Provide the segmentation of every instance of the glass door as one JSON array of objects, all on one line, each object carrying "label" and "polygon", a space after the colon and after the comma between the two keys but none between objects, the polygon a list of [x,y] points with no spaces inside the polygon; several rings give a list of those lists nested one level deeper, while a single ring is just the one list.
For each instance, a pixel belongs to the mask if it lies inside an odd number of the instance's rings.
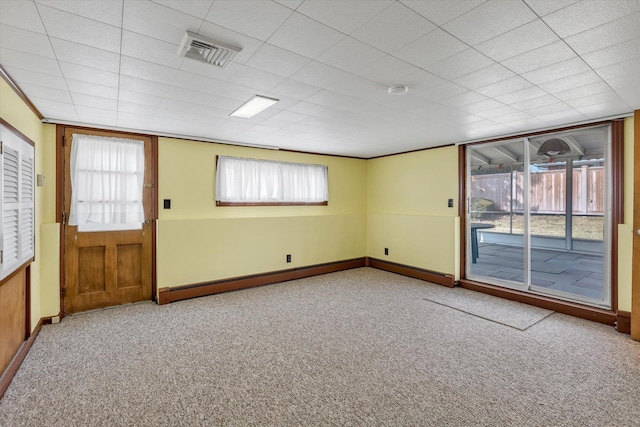
[{"label": "glass door", "polygon": [[467,147],[468,187],[467,230],[467,275],[470,279],[605,308],[610,307],[610,290],[608,265],[607,216],[610,204],[608,190],[610,180],[606,162],[609,144],[609,127],[602,126],[568,132]]}]

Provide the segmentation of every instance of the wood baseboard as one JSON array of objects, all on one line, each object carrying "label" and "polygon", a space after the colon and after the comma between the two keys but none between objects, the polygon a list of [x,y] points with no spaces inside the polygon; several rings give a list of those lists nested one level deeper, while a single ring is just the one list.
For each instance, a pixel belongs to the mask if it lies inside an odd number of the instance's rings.
[{"label": "wood baseboard", "polygon": [[158,289],[158,304],[161,305],[181,300],[210,295],[218,293],[277,283],[292,280],[361,267],[365,266],[366,259],[363,257],[356,259],[341,261],[266,273],[232,278],[209,282],[199,283],[169,288],[167,287]]},{"label": "wood baseboard", "polygon": [[27,339],[21,345],[10,363],[0,377],[0,400],[8,388],[32,346],[43,325],[50,324],[52,323],[52,317],[47,317],[45,318],[41,318],[33,331]]},{"label": "wood baseboard", "polygon": [[618,332],[626,334],[630,334],[631,330],[631,313],[626,311],[621,311],[617,311],[617,316],[615,325]]},{"label": "wood baseboard", "polygon": [[455,279],[453,275],[436,272],[396,263],[381,260],[373,258],[367,258],[367,265],[373,268],[379,269],[426,281],[443,285],[452,288],[455,284]]},{"label": "wood baseboard", "polygon": [[559,300],[552,298],[539,295],[530,294],[525,292],[477,282],[465,279],[461,279],[458,283],[461,287],[515,301],[543,308],[557,312],[609,325],[614,326],[616,319],[616,314],[612,311]]}]

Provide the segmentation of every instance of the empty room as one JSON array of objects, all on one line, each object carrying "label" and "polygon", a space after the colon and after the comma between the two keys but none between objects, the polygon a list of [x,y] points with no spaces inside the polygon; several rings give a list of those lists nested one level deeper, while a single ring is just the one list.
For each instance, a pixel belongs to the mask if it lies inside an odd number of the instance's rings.
[{"label": "empty room", "polygon": [[424,425],[429,426],[640,426],[640,99],[640,0],[0,0],[0,426]]}]

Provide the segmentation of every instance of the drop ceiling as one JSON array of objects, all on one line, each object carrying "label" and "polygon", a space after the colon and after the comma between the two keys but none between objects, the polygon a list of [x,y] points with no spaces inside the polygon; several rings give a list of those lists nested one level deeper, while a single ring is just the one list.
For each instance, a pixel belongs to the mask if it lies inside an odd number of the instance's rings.
[{"label": "drop ceiling", "polygon": [[[202,139],[365,158],[624,115],[640,107],[640,0],[553,0],[369,0],[155,0],[0,0],[0,64],[48,121],[72,123]],[[226,69],[176,55],[186,30],[243,49]],[[256,94],[279,99],[278,103],[250,119],[230,117],[230,113]],[[408,95],[389,96],[388,87],[407,85]]]}]

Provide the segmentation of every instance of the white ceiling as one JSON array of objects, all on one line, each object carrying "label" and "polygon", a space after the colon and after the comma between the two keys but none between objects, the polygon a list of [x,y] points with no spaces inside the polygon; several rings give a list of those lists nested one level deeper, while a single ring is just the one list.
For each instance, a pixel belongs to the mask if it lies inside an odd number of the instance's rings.
[{"label": "white ceiling", "polygon": [[[629,113],[640,107],[640,0],[368,0],[0,0],[0,64],[48,120],[157,133],[278,147],[292,150],[369,157],[580,122]],[[243,48],[233,63],[226,70],[179,57],[175,54],[186,30]],[[229,118],[229,113],[256,94],[277,98],[281,101],[252,119]],[[409,86],[406,96],[389,96],[386,89],[395,85]]]}]

